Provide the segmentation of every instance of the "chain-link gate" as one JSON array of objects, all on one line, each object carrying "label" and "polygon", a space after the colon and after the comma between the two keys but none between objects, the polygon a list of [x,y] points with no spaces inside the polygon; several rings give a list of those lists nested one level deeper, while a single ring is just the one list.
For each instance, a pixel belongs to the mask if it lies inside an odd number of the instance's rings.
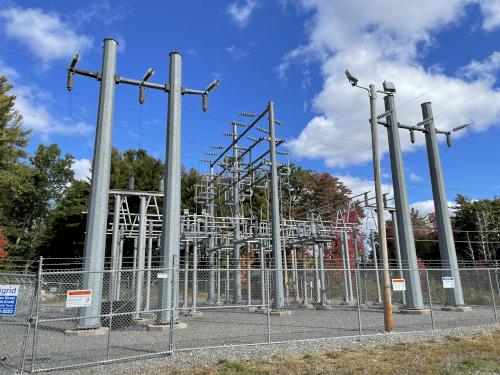
[{"label": "chain-link gate", "polygon": [[36,286],[37,274],[0,271],[0,330],[1,334],[0,345],[0,374],[6,374],[21,373],[31,343],[32,329],[30,322],[35,306]]}]

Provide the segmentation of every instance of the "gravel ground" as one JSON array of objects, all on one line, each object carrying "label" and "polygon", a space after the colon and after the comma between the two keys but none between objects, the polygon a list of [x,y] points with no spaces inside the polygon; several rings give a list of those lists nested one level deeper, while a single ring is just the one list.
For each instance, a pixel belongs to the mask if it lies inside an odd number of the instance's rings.
[{"label": "gravel ground", "polygon": [[79,374],[84,375],[96,374],[117,375],[127,374],[132,375],[137,374],[155,374],[166,373],[174,368],[187,367],[203,364],[217,363],[220,359],[237,360],[250,359],[263,360],[278,356],[295,355],[299,356],[309,353],[326,351],[334,349],[393,344],[403,342],[415,342],[443,338],[450,336],[466,337],[479,332],[491,330],[499,327],[494,325],[472,327],[440,329],[433,331],[423,331],[407,333],[379,334],[364,336],[356,336],[310,340],[264,345],[245,346],[207,349],[189,350],[178,352],[173,356],[168,356],[136,361],[127,361],[94,367],[51,372],[55,375]]},{"label": "gravel ground", "polygon": [[[384,335],[383,316],[382,310],[372,308],[361,311],[362,334],[369,336],[359,337],[357,313],[356,308],[336,305],[332,310],[327,311],[292,309],[292,317],[270,317],[271,341],[309,340],[268,345],[234,346],[226,348],[192,349],[213,346],[268,343],[268,316],[235,309],[203,310],[203,317],[183,317],[182,321],[187,322],[187,328],[176,330],[175,335],[176,352],[173,356],[124,362],[85,368],[54,372],[58,374],[137,374],[146,369],[153,369],[159,366],[179,366],[213,362],[222,359],[267,358],[274,355],[301,354],[335,348],[423,339],[452,335],[466,335],[491,326],[494,322],[493,309],[487,306],[474,306],[470,312],[443,312],[437,305],[433,312],[436,331],[432,331],[431,315],[420,315],[394,314],[395,334]],[[148,356],[168,350],[169,332],[147,332],[143,326],[125,326],[119,330],[113,330],[110,336],[78,337],[64,335],[64,328],[71,328],[69,320],[40,324],[35,369],[46,369],[61,366],[78,365],[106,359],[109,338],[109,358],[114,359],[136,356]],[[8,359],[0,365],[0,374],[11,374],[15,371],[6,365],[18,366],[20,359],[18,355],[9,357],[8,353],[19,353],[25,327],[1,326],[2,336],[0,342],[0,353],[7,353]],[[32,345],[31,339],[28,348]]]}]

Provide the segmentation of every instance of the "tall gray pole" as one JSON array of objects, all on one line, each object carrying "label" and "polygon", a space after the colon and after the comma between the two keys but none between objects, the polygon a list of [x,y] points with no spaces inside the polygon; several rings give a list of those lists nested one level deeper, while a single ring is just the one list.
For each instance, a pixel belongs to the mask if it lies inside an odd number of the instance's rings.
[{"label": "tall gray pole", "polygon": [[247,305],[250,306],[252,302],[251,283],[251,243],[250,241],[246,241],[246,269],[247,273],[246,277],[247,289]]},{"label": "tall gray pole", "polygon": [[115,195],[113,218],[112,238],[111,249],[111,265],[110,284],[110,288],[109,293],[111,301],[116,301],[116,286],[118,271],[118,256],[120,235],[119,230],[120,211],[121,201],[121,194]]},{"label": "tall gray pole", "polygon": [[370,239],[372,248],[374,264],[375,276],[377,292],[377,303],[382,303],[379,274],[378,262],[377,247],[376,249],[375,236],[373,230],[370,233]]},{"label": "tall gray pole", "polygon": [[340,245],[341,251],[342,266],[343,270],[344,282],[344,301],[345,303],[349,303],[350,299],[349,298],[349,290],[348,283],[346,259],[345,255],[346,249],[346,245],[343,234],[342,233],[342,237]]},{"label": "tall gray pole", "polygon": [[213,233],[209,235],[208,240],[209,258],[208,291],[208,303],[213,304],[216,302],[215,297],[215,261],[216,253],[213,249],[215,244],[214,231],[215,233],[215,222],[214,224],[215,210],[214,203],[215,195],[213,183],[213,165],[210,165],[209,197],[210,197],[209,209],[209,213],[210,231]]},{"label": "tall gray pole", "polygon": [[124,236],[124,227],[122,226],[120,227],[119,242],[118,260],[117,275],[116,282],[117,284],[115,288],[116,292],[115,297],[117,301],[120,300],[121,288],[121,279],[123,262],[123,258]]},{"label": "tall gray pole", "polygon": [[[161,311],[158,318],[159,323],[170,324],[170,311],[165,310],[173,307],[177,310],[178,304],[178,272],[174,271],[179,269],[180,243],[181,183],[181,122],[182,58],[180,53],[170,52],[169,83],[170,88],[168,100],[167,135],[164,178],[165,178],[163,205],[163,218],[160,253],[161,259],[161,268],[172,270],[173,277],[162,279],[160,285],[159,307]],[[175,316],[176,321],[179,316]]]},{"label": "tall gray pole", "polygon": [[321,302],[321,286],[322,288],[320,277],[319,253],[319,247],[318,243],[314,243],[313,246],[314,269],[314,273],[315,277],[314,278],[315,300],[317,303]]},{"label": "tall gray pole", "polygon": [[[401,252],[399,243],[399,239],[397,219],[395,210],[390,210],[393,226],[394,240],[394,244],[396,252],[396,255],[399,272],[399,276],[400,278],[404,278],[403,271],[403,267],[401,257]],[[401,301],[404,306],[406,306],[406,302],[405,291],[401,291]]]},{"label": "tall gray pole", "polygon": [[399,131],[395,104],[393,94],[384,96],[385,110],[391,112],[387,119],[387,128],[388,134],[391,165],[392,178],[394,190],[396,212],[400,242],[402,261],[409,269],[404,272],[405,276],[407,293],[406,292],[407,307],[411,309],[424,309],[415,245],[407,193],[399,135]]},{"label": "tall gray pole", "polygon": [[183,276],[184,284],[183,309],[187,310],[188,306],[189,281],[189,239],[187,239],[184,243],[184,278]]},{"label": "tall gray pole", "polygon": [[111,162],[112,129],[114,106],[117,42],[112,39],[105,39],[102,67],[98,113],[95,142],[90,196],[85,236],[84,255],[84,269],[83,288],[92,290],[91,306],[81,308],[80,312],[81,318],[78,323],[78,328],[96,328],[101,326],[101,304],[106,241],[106,234],[108,215],[108,205]]},{"label": "tall gray pole", "polygon": [[445,288],[446,299],[445,304],[455,306],[460,305],[464,305],[463,295],[453,235],[447,202],[438,145],[436,137],[436,131],[433,120],[432,107],[430,102],[426,102],[421,105],[422,108],[423,120],[428,120],[425,126],[426,130],[425,136],[431,181],[438,234],[440,256],[443,264],[443,268],[449,267],[450,270],[443,271],[443,276],[452,276],[454,279],[455,288]]},{"label": "tall gray pole", "polygon": [[382,257],[384,281],[384,323],[386,332],[391,332],[393,329],[393,322],[389,265],[387,246],[385,221],[384,214],[383,194],[381,184],[380,162],[379,155],[378,134],[376,108],[376,98],[377,94],[374,84],[369,86],[370,106],[370,118],[372,142],[372,151],[374,170],[374,176],[376,200],[377,216],[380,248]]},{"label": "tall gray pole", "polygon": [[192,288],[192,313],[196,312],[197,306],[198,283],[198,240],[194,237],[193,244],[193,267]]},{"label": "tall gray pole", "polygon": [[343,233],[344,237],[344,247],[345,251],[344,253],[346,260],[346,270],[348,285],[348,292],[349,302],[351,302],[354,300],[353,293],[352,277],[351,272],[350,258],[348,242],[348,234],[346,229]]},{"label": "tall gray pole", "polygon": [[136,314],[135,314],[134,318],[137,319],[139,318],[139,312],[142,311],[143,303],[144,274],[145,262],[146,238],[146,197],[141,195],[140,197],[139,218],[139,227],[138,250],[138,255],[136,273],[137,273],[136,282],[135,307]]},{"label": "tall gray pole", "polygon": [[148,228],[148,242],[147,251],[148,255],[147,259],[147,263],[146,286],[146,293],[145,310],[148,311],[150,310],[151,287],[151,279],[152,259],[153,237],[153,222],[150,220]]},{"label": "tall gray pole", "polygon": [[283,284],[282,259],[280,216],[278,180],[279,176],[278,175],[276,153],[275,117],[274,108],[274,104],[271,100],[268,107],[269,117],[270,154],[271,168],[271,209],[272,231],[272,243],[275,273],[274,281],[275,283],[275,291],[274,308],[280,309],[284,307],[284,293]]},{"label": "tall gray pole", "polygon": [[132,269],[132,287],[131,289],[133,294],[134,292],[136,287],[137,271],[138,241],[138,237],[134,237],[133,240],[133,250]]},{"label": "tall gray pole", "polygon": [[240,178],[239,169],[238,148],[237,141],[237,126],[236,122],[232,122],[233,144],[233,204],[234,224],[233,233],[234,241],[233,252],[235,273],[234,278],[234,302],[239,305],[242,301],[241,292],[241,249],[240,238],[241,240],[240,231],[240,212],[239,205],[240,201],[239,186],[239,176]]}]

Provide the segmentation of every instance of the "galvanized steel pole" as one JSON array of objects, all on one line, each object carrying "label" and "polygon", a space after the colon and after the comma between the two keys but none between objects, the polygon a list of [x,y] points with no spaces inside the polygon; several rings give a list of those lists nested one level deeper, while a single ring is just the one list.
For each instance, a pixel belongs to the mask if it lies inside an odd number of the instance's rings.
[{"label": "galvanized steel pole", "polygon": [[430,102],[421,104],[423,120],[427,120],[425,127],[425,135],[429,167],[431,181],[438,234],[440,256],[443,263],[443,269],[448,267],[451,269],[443,271],[443,276],[452,276],[454,280],[455,288],[445,288],[445,305],[457,306],[464,305],[463,293],[453,235],[445,191],[444,180],[441,164],[432,111],[432,107]]},{"label": "galvanized steel pole", "polygon": [[138,256],[136,273],[137,273],[136,283],[135,304],[135,312],[134,319],[139,319],[139,312],[142,311],[143,303],[144,274],[145,263],[146,233],[146,197],[141,195],[140,197],[139,218],[139,226],[138,249]]},{"label": "galvanized steel pole", "polygon": [[111,302],[116,300],[116,286],[118,271],[118,262],[119,240],[120,233],[119,232],[120,211],[121,201],[121,194],[115,195],[113,218],[112,238],[111,249],[111,265],[110,284],[110,288],[109,293]]},{"label": "galvanized steel pole", "polygon": [[[390,112],[387,118],[387,128],[388,134],[391,165],[392,178],[394,190],[396,212],[400,242],[402,260],[409,269],[404,271],[407,289],[406,299],[408,308],[418,310],[424,308],[420,279],[417,261],[415,245],[407,193],[401,149],[399,135],[399,130],[394,99],[393,94],[384,96],[385,110]],[[384,291],[387,292],[387,286],[384,285]]]},{"label": "galvanized steel pole", "polygon": [[[399,243],[399,239],[397,219],[395,210],[390,210],[393,226],[394,240],[394,244],[396,251],[396,255],[398,266],[399,272],[399,276],[400,278],[404,278],[403,271],[403,267],[401,257],[401,252]],[[401,291],[401,302],[405,307],[406,305],[406,291]]]},{"label": "galvanized steel pole", "polygon": [[151,288],[152,257],[153,239],[153,222],[150,220],[148,230],[148,238],[147,255],[148,253],[147,262],[146,287],[146,294],[145,309],[146,311],[150,310]]},{"label": "galvanized steel pole", "polygon": [[210,176],[209,185],[210,199],[209,208],[210,224],[209,229],[211,233],[208,238],[209,262],[208,287],[208,304],[215,304],[215,266],[216,268],[215,262],[216,252],[212,250],[215,246],[215,225],[214,221],[215,211],[214,203],[215,195],[213,183],[213,166],[211,163],[210,168]]},{"label": "galvanized steel pole", "polygon": [[232,122],[232,127],[233,141],[232,145],[233,151],[233,208],[234,222],[233,233],[234,239],[233,252],[235,273],[234,278],[234,302],[239,305],[242,301],[241,282],[241,249],[240,238],[241,240],[240,231],[240,211],[239,206],[240,202],[239,183],[239,176],[240,178],[239,170],[238,147],[237,141],[238,135],[236,122]]},{"label": "galvanized steel pole", "polygon": [[275,273],[274,281],[275,283],[275,291],[274,308],[280,309],[284,307],[283,275],[282,266],[281,230],[278,183],[278,175],[276,155],[275,115],[274,110],[274,104],[271,100],[268,105],[269,123],[269,134],[271,171],[271,209],[272,231],[272,243]]},{"label": "galvanized steel pole", "polygon": [[[165,181],[163,204],[163,213],[164,217],[162,229],[160,253],[161,259],[161,268],[179,270],[180,246],[180,234],[181,188],[181,106],[182,84],[182,55],[174,51],[170,55],[167,130],[166,152],[164,177]],[[167,309],[173,308],[177,316],[178,308],[178,272],[173,272],[174,277],[162,279],[160,285],[159,307],[161,311],[158,318],[159,323],[170,324],[170,313]],[[174,322],[179,318],[175,315]]]},{"label": "galvanized steel pole", "polygon": [[83,288],[92,290],[91,306],[81,308],[80,313],[81,318],[78,323],[78,327],[86,329],[101,327],[100,317],[103,286],[103,276],[105,255],[108,208],[109,188],[111,165],[112,128],[114,108],[117,44],[116,40],[106,38],[104,42],[104,49],[102,67],[98,113],[92,173],[91,188],[85,236],[84,255],[84,267]]}]

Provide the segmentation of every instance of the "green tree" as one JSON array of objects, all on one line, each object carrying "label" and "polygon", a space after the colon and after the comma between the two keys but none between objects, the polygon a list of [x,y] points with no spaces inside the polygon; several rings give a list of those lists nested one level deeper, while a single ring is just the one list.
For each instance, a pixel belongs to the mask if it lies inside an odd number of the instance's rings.
[{"label": "green tree", "polygon": [[24,149],[28,142],[28,136],[30,131],[24,130],[22,126],[22,115],[14,108],[16,96],[9,93],[13,86],[8,83],[8,79],[4,76],[0,76],[0,168],[4,169],[17,162],[20,157],[26,157],[27,153]]},{"label": "green tree", "polygon": [[29,159],[29,165],[19,163],[13,164],[9,170],[0,171],[0,224],[5,230],[9,243],[7,250],[14,256],[29,258],[36,256],[45,227],[45,220],[49,214],[61,201],[64,196],[66,189],[73,181],[73,172],[71,168],[73,160],[72,156],[68,154],[61,158],[61,150],[55,145],[46,146],[40,145]]},{"label": "green tree", "polygon": [[57,206],[48,216],[39,254],[48,257],[81,257],[83,254],[83,249],[85,233],[86,217],[83,213],[87,210],[90,185],[87,181],[75,180],[66,191],[64,196]]},{"label": "green tree", "polygon": [[462,257],[468,259],[490,261],[498,259],[500,252],[500,198],[474,200],[462,195],[457,195],[456,200],[457,208],[453,222],[457,251]]}]

